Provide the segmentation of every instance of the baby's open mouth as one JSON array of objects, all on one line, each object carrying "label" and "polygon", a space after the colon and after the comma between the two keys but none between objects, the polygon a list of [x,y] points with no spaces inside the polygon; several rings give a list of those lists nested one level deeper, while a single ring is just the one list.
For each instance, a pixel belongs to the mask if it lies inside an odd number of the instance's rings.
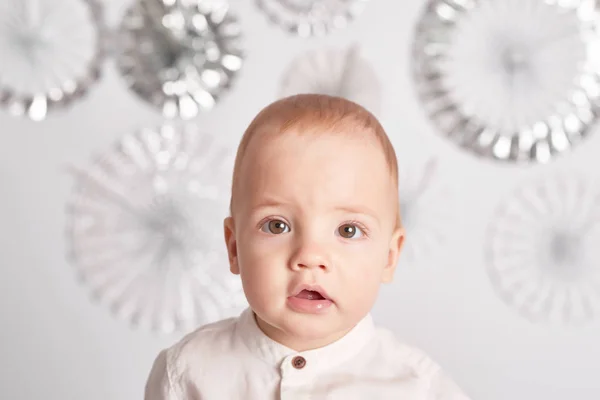
[{"label": "baby's open mouth", "polygon": [[325,300],[326,298],[316,291],[307,290],[305,289],[300,292],[295,296],[294,297],[302,299],[313,300]]},{"label": "baby's open mouth", "polygon": [[287,303],[294,311],[306,314],[322,314],[328,311],[334,303],[328,296],[327,292],[317,285],[300,285],[295,289],[293,293],[288,299]]}]

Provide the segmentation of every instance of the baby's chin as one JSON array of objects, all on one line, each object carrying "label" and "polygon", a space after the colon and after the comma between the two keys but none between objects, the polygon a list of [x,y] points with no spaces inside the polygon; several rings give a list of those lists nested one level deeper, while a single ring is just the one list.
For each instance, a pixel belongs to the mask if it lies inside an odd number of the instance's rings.
[{"label": "baby's chin", "polygon": [[350,330],[355,323],[344,318],[333,308],[326,313],[322,314],[311,314],[301,313],[288,309],[282,313],[271,318],[267,317],[266,323],[276,328],[287,336],[296,340],[304,342],[325,342],[335,340],[342,336]]},{"label": "baby's chin", "polygon": [[290,327],[287,330],[289,334],[299,339],[302,339],[308,341],[319,341],[338,336],[343,336],[346,332],[348,328],[333,324],[307,324],[303,325],[297,325]]}]

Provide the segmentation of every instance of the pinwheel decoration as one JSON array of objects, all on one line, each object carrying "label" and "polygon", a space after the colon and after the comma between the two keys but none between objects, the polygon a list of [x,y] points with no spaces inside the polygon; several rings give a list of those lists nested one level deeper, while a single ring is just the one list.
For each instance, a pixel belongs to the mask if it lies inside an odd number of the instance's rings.
[{"label": "pinwheel decoration", "polygon": [[516,163],[548,163],[556,155],[570,149],[588,135],[591,126],[596,120],[600,87],[598,56],[600,39],[596,29],[600,21],[594,1],[516,0],[429,0],[417,26],[413,49],[416,89],[428,115],[442,134],[471,153],[494,160]]},{"label": "pinwheel decoration", "polygon": [[3,0],[0,4],[0,107],[7,109],[12,115],[23,116],[35,121],[45,120],[51,110],[65,108],[83,96],[99,80],[102,64],[105,56],[106,34],[102,18],[103,11],[98,1],[94,0]]},{"label": "pinwheel decoration", "polygon": [[381,84],[373,68],[361,55],[357,44],[345,49],[340,49],[331,47],[310,51],[295,58],[285,72],[281,81],[279,96],[284,97],[301,93],[318,93],[342,97],[355,102],[376,114],[380,111],[382,94]]},{"label": "pinwheel decoration", "polygon": [[523,185],[499,207],[489,229],[486,248],[489,276],[496,291],[505,302],[526,318],[534,322],[544,322],[568,324],[579,324],[591,320],[600,310],[600,202],[599,181],[564,172]]},{"label": "pinwheel decoration", "polygon": [[401,259],[411,264],[424,261],[430,252],[438,248],[445,242],[452,219],[452,197],[447,188],[436,185],[435,178],[438,163],[434,158],[427,162],[423,168],[409,167],[399,167],[399,191],[401,220],[406,233],[406,238],[403,250],[401,254]]},{"label": "pinwheel decoration", "polygon": [[232,153],[229,148],[218,145],[211,136],[202,134],[192,125],[165,125],[156,129],[145,129],[126,136],[84,169],[73,169],[76,183],[67,212],[69,256],[83,282],[98,300],[111,307],[115,314],[136,326],[158,332],[188,331],[199,325],[238,314],[246,305],[239,277],[230,274],[221,226],[227,210],[231,169]]},{"label": "pinwheel decoration", "polygon": [[258,6],[272,22],[280,26],[287,31],[301,37],[322,36],[334,31],[345,27],[361,13],[369,0],[255,0]]},{"label": "pinwheel decoration", "polygon": [[137,0],[127,11],[122,23],[119,36],[117,62],[120,71],[130,88],[142,99],[160,110],[166,118],[179,118],[187,120],[195,117],[201,112],[211,110],[226,90],[230,88],[242,66],[244,57],[240,25],[224,0],[173,1],[167,0]]}]

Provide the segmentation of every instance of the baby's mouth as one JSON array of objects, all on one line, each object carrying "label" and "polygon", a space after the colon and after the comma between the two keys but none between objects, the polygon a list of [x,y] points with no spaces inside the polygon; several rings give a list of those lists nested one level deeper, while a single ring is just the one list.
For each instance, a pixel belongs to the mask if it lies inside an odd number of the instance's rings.
[{"label": "baby's mouth", "polygon": [[287,303],[291,309],[297,312],[308,314],[322,314],[328,311],[334,303],[328,296],[327,291],[316,285],[300,285],[295,289],[294,294],[289,297]]},{"label": "baby's mouth", "polygon": [[316,291],[307,290],[305,289],[300,292],[295,296],[294,297],[302,299],[313,300],[326,300],[326,298]]}]

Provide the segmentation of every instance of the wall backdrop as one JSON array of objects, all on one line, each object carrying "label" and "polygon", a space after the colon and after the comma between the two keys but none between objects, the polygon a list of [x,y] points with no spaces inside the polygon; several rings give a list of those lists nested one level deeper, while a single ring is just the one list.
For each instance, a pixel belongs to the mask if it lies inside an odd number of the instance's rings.
[{"label": "wall backdrop", "polygon": [[[429,353],[475,400],[597,400],[600,396],[600,256],[598,248],[600,209],[600,136],[593,125],[579,142],[565,140],[577,136],[596,110],[598,64],[578,33],[578,23],[591,25],[588,35],[596,34],[598,14],[592,1],[562,1],[570,11],[550,11],[559,2],[494,0],[476,10],[477,1],[441,0],[432,5],[436,15],[421,19],[427,2],[371,0],[349,25],[317,37],[300,37],[271,22],[253,1],[231,0],[231,12],[238,17],[243,51],[241,69],[236,58],[227,59],[234,82],[209,109],[194,114],[194,104],[180,103],[181,109],[165,108],[165,113],[189,112],[202,133],[212,137],[211,149],[234,149],[251,118],[264,106],[282,95],[302,91],[320,91],[342,94],[363,104],[379,116],[397,151],[401,168],[400,189],[408,238],[395,281],[384,287],[373,312],[376,322]],[[155,291],[143,292],[145,286],[107,296],[111,283],[127,284],[126,268],[143,269],[152,263],[140,255],[127,258],[110,278],[93,275],[115,246],[135,245],[136,233],[129,232],[116,242],[92,242],[89,226],[110,231],[125,221],[115,210],[133,205],[88,206],[98,212],[97,221],[85,214],[80,202],[112,187],[111,201],[144,201],[147,189],[123,178],[110,156],[117,143],[148,140],[147,147],[158,146],[151,136],[132,136],[141,129],[156,130],[164,121],[161,111],[126,86],[123,68],[136,73],[140,60],[115,60],[113,40],[99,77],[82,98],[61,109],[44,111],[43,101],[32,107],[30,117],[12,115],[22,109],[4,91],[0,113],[0,399],[123,400],[140,399],[151,364],[159,350],[173,343],[195,322],[219,316],[222,308],[239,306],[233,297],[203,298],[201,291],[169,280],[171,297],[180,289],[189,295],[188,303],[163,295],[151,310],[137,311],[138,300],[161,290],[163,281],[153,275],[143,283]],[[218,200],[195,212],[199,202],[181,206],[153,201],[151,223],[169,231],[170,239],[193,231],[201,240],[220,240],[227,185],[228,157],[215,156],[214,174],[201,176],[202,184],[215,184],[201,196]],[[566,112],[564,125],[557,115],[532,126],[519,143],[493,137],[494,129],[467,143],[450,137],[473,128],[468,117],[480,116],[476,123],[502,130],[519,129],[559,102],[556,113]],[[219,243],[194,252],[200,265],[212,265],[215,276],[226,276]],[[110,31],[117,27],[131,2],[106,0],[104,18]],[[0,51],[16,51],[5,44],[16,25],[6,17],[15,9],[0,9]],[[91,57],[84,24],[80,51],[66,52],[63,60]],[[452,58],[437,57],[441,48],[461,35],[473,39],[452,50]],[[0,94],[4,77],[24,71],[10,66],[5,52],[0,55]],[[460,11],[472,15],[459,34],[446,27]],[[93,164],[105,162],[106,186],[90,178]],[[509,150],[551,136],[532,151],[518,153],[512,161]],[[435,90],[437,72],[450,74],[448,93]],[[440,44],[414,47],[415,40],[429,40],[438,33]],[[549,40],[559,40],[536,58],[530,54]],[[62,10],[51,17],[78,20],[79,14]],[[546,86],[540,91],[523,89],[535,78]],[[236,293],[236,281],[222,283],[222,293]],[[202,77],[222,82],[223,72]],[[463,101],[462,115],[449,99]],[[576,75],[581,67],[591,68],[590,75]],[[192,305],[211,303],[197,314]],[[517,71],[507,82],[496,77]],[[414,35],[418,26],[425,30],[420,39]],[[568,90],[576,80],[583,90]],[[126,47],[132,44],[124,39],[116,44]],[[183,249],[197,245],[183,240]],[[226,34],[237,36],[235,26]],[[435,62],[447,63],[436,70]],[[487,151],[490,141],[498,145]]]}]

